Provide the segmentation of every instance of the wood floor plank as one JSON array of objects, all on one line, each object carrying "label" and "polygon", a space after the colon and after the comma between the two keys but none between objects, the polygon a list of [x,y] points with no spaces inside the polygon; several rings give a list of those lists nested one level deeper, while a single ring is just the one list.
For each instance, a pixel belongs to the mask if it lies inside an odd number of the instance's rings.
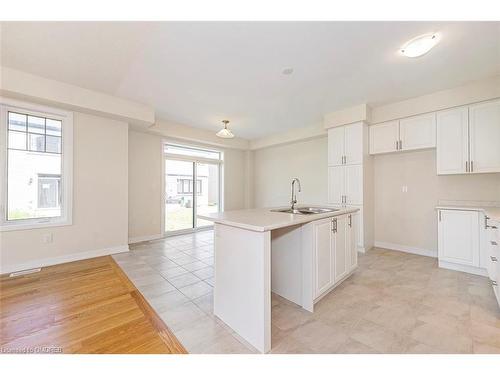
[{"label": "wood floor plank", "polygon": [[184,348],[110,256],[47,267],[38,273],[10,278],[6,275],[0,276],[0,349],[19,349],[39,347],[60,347],[63,353],[171,353],[176,354],[187,353]]}]

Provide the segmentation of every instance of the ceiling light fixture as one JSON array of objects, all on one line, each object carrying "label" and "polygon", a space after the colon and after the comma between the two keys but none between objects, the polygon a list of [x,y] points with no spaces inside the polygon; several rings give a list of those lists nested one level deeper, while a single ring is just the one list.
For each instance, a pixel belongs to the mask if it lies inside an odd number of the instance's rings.
[{"label": "ceiling light fixture", "polygon": [[283,67],[282,74],[285,75],[291,75],[294,71],[295,70],[291,67],[285,67],[284,69]]},{"label": "ceiling light fixture", "polygon": [[224,124],[224,128],[217,132],[216,135],[217,136],[221,138],[233,138],[234,136],[234,135],[227,127],[227,126],[229,122],[228,120],[223,120],[222,123]]},{"label": "ceiling light fixture", "polygon": [[434,33],[432,34],[426,34],[415,38],[409,41],[401,48],[400,52],[404,55],[408,57],[413,57],[411,58],[422,56],[428,52],[438,43],[439,39],[438,34]]}]

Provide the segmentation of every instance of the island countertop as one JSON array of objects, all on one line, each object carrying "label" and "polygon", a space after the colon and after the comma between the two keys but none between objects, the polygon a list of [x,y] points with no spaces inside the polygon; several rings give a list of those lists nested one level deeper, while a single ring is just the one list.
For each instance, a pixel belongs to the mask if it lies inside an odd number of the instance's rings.
[{"label": "island countertop", "polygon": [[[344,207],[328,206],[326,205],[321,207],[328,208],[334,208],[336,211],[324,213],[303,215],[304,214],[295,214],[270,211],[272,210],[288,208],[286,207],[249,209],[225,211],[220,213],[198,214],[198,218],[210,221],[217,223],[249,230],[260,232],[270,231],[275,229],[304,224],[313,221],[330,217],[342,215],[355,212],[360,209],[356,207]],[[307,205],[298,205],[297,208],[305,207]],[[319,207],[316,205],[308,205],[307,207]]]}]

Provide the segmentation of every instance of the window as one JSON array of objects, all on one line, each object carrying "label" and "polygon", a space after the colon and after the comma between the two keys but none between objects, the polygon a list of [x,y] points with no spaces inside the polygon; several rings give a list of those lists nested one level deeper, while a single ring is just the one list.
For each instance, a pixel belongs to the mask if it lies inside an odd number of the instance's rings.
[{"label": "window", "polygon": [[0,150],[6,157],[0,166],[2,181],[0,185],[1,197],[0,205],[1,209],[0,230],[26,229],[46,226],[71,224],[72,178],[72,113],[0,98]]}]

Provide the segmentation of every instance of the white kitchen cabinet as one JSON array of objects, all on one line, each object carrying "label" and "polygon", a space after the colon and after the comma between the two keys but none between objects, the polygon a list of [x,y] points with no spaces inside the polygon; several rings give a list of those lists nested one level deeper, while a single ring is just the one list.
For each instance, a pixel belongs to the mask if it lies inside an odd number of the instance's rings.
[{"label": "white kitchen cabinet", "polygon": [[336,127],[328,130],[328,166],[334,166],[343,165],[345,145],[345,132],[344,127]]},{"label": "white kitchen cabinet", "polygon": [[[480,257],[480,249],[479,212],[477,211],[440,209],[438,212],[438,257],[440,265],[446,268],[454,268],[450,265],[461,265],[473,267],[479,267]],[[459,267],[454,269],[461,269]]]},{"label": "white kitchen cabinet", "polygon": [[347,266],[348,272],[350,272],[357,267],[358,251],[357,252],[358,243],[359,223],[359,219],[361,216],[359,212],[348,214],[348,220],[346,229],[347,235],[346,233],[347,245],[346,244],[347,252]]},{"label": "white kitchen cabinet", "polygon": [[364,145],[363,140],[363,123],[356,123],[350,125],[344,126],[345,130],[345,137],[344,164],[349,165],[361,164],[363,161],[363,149]]},{"label": "white kitchen cabinet", "polygon": [[330,204],[339,205],[343,204],[345,192],[345,172],[346,170],[344,166],[329,166],[328,169],[328,181],[329,179],[328,188],[328,203]]},{"label": "white kitchen cabinet", "polygon": [[470,158],[470,172],[475,173],[489,173],[500,172],[500,100],[476,104],[469,107],[469,136]]},{"label": "white kitchen cabinet", "polygon": [[443,111],[437,113],[437,154],[436,158],[437,164],[437,175],[450,174],[460,174],[469,172],[469,158],[468,149],[469,145],[468,124],[468,107],[461,107],[454,109]]},{"label": "white kitchen cabinet", "polygon": [[333,268],[333,255],[331,247],[332,220],[331,218],[327,218],[313,222],[313,237],[314,243],[313,247],[314,255],[314,267],[315,271],[314,282],[314,299],[333,286],[334,281]]},{"label": "white kitchen cabinet", "polygon": [[358,213],[343,215],[319,220],[312,222],[313,242],[314,286],[313,296],[315,300],[322,295],[350,274],[357,266],[357,252],[356,241],[357,225],[356,216]]},{"label": "white kitchen cabinet", "polygon": [[399,123],[399,130],[400,140],[399,149],[403,151],[408,150],[412,150],[430,148],[436,147],[436,113],[431,113],[422,115],[401,119]]},{"label": "white kitchen cabinet", "polygon": [[395,120],[370,126],[369,129],[370,153],[371,154],[387,153],[391,152],[398,151],[399,147],[399,121]]},{"label": "white kitchen cabinet", "polygon": [[328,130],[328,165],[330,166],[347,165],[358,164],[362,162],[363,158],[363,124],[361,123],[354,124],[332,128]]},{"label": "white kitchen cabinet", "polygon": [[348,165],[346,166],[333,166],[329,167],[328,180],[329,178],[328,190],[328,203],[336,205],[361,205],[363,201],[363,165]]},{"label": "white kitchen cabinet", "polygon": [[345,178],[344,199],[344,203],[351,205],[358,205],[362,204],[363,200],[363,165],[349,165],[345,167]]},{"label": "white kitchen cabinet", "polygon": [[334,217],[332,224],[333,228],[332,227],[331,245],[333,254],[334,270],[334,282],[336,283],[345,277],[348,271],[348,256],[350,257],[348,245],[348,237],[349,233],[347,229],[347,216]]},{"label": "white kitchen cabinet", "polygon": [[493,173],[500,172],[500,149],[499,145],[500,135],[500,101],[496,100],[444,111],[437,113],[437,175],[452,174],[479,173]]}]

